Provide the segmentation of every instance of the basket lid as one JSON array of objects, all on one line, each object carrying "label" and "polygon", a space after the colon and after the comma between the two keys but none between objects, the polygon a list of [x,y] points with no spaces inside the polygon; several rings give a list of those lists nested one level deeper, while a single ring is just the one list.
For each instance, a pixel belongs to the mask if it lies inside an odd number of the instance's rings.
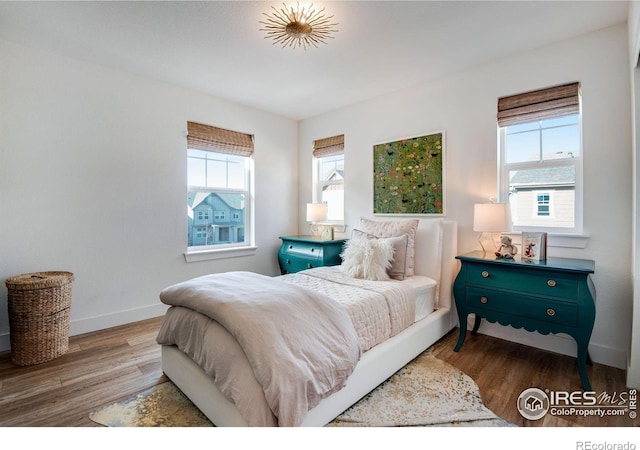
[{"label": "basket lid", "polygon": [[74,281],[74,276],[72,272],[56,271],[48,271],[46,272],[37,272],[24,274],[12,277],[6,279],[5,284],[9,289],[20,290],[24,290],[43,289],[68,284]]}]

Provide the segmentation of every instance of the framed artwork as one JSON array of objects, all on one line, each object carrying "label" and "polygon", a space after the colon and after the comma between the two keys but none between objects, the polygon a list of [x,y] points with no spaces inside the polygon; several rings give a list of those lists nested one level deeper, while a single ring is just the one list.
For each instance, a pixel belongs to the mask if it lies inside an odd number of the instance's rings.
[{"label": "framed artwork", "polygon": [[522,232],[522,258],[526,260],[539,261],[546,261],[547,243],[547,232]]},{"label": "framed artwork", "polygon": [[442,131],[422,136],[375,144],[373,148],[374,183],[373,213],[381,215],[444,215],[444,179],[445,133]]}]

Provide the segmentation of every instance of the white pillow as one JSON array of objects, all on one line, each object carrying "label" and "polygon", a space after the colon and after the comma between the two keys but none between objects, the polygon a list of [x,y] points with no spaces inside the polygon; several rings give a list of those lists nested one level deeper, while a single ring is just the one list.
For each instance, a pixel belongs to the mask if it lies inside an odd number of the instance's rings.
[{"label": "white pillow", "polygon": [[378,239],[390,241],[394,249],[393,257],[387,270],[388,275],[393,279],[400,280],[407,278],[407,262],[408,240],[408,235],[404,234],[401,236],[385,238],[380,238],[376,236],[357,229],[353,229],[351,237],[351,241],[369,239]]},{"label": "white pillow", "polygon": [[391,242],[387,240],[371,239],[357,239],[348,241],[341,255],[343,262],[341,268],[348,276],[355,278],[360,278],[375,281],[386,281],[390,279],[387,270],[391,265],[391,261],[393,257],[394,248]]},{"label": "white pillow", "polygon": [[361,217],[359,224],[356,228],[366,233],[375,235],[379,238],[398,237],[406,234],[408,238],[406,257],[406,276],[409,277],[415,274],[414,266],[415,254],[415,242],[416,234],[419,223],[418,219],[397,220],[389,221],[382,221],[372,220]]},{"label": "white pillow", "polygon": [[389,241],[393,247],[394,251],[390,266],[387,270],[388,275],[392,278],[398,280],[404,280],[407,276],[407,262],[408,240],[408,234],[404,234],[401,236],[386,238],[381,238],[381,240]]}]

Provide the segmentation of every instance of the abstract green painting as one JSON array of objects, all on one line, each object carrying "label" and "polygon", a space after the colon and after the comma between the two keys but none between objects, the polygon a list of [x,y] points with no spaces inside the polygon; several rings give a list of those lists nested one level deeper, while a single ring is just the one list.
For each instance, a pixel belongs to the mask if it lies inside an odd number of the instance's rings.
[{"label": "abstract green painting", "polygon": [[402,214],[406,215],[423,214],[444,214],[444,195],[443,191],[444,181],[444,131],[432,134],[374,145],[374,201],[373,210],[374,214]]}]

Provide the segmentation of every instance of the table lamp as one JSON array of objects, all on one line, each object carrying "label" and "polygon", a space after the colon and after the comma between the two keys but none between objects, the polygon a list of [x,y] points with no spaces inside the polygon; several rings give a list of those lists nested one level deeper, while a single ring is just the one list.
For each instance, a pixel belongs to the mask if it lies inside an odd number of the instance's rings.
[{"label": "table lamp", "polygon": [[307,209],[306,218],[307,222],[310,222],[310,231],[312,236],[320,236],[321,232],[320,228],[316,223],[324,221],[327,219],[327,208],[326,204],[322,203],[307,203]]},{"label": "table lamp", "polygon": [[474,204],[474,216],[473,231],[482,232],[478,240],[484,253],[490,252],[492,254],[498,249],[499,233],[511,230],[511,225],[509,204],[505,203],[490,203],[488,204]]}]

